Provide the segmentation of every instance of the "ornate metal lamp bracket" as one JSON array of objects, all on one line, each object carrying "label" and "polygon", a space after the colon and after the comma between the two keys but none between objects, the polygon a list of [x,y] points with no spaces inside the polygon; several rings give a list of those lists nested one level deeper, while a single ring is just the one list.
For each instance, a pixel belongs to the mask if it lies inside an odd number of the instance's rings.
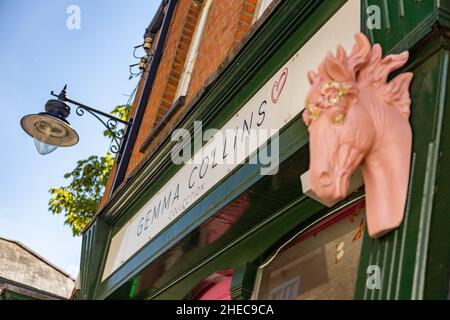
[{"label": "ornate metal lamp bracket", "polygon": [[[66,94],[67,85],[66,84],[59,94],[55,94],[52,90],[51,95],[57,98],[61,101],[66,102],[73,104],[77,106],[76,113],[79,117],[85,115],[85,111],[89,113],[97,119],[107,130],[111,135],[113,139],[113,142],[110,147],[110,151],[120,157],[120,152],[121,140],[126,136],[132,121],[126,121],[119,118],[106,113],[83,104],[68,98]],[[115,131],[119,123],[125,125],[125,130],[119,130]],[[105,120],[101,117],[108,118]]]}]

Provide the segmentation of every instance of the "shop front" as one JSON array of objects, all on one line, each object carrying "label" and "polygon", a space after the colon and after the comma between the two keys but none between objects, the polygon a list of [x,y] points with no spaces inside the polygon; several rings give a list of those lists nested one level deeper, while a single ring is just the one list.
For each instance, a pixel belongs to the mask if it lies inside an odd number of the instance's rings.
[{"label": "shop front", "polygon": [[[192,143],[182,145],[183,152],[194,150],[189,162],[178,164],[173,163],[173,148],[180,145],[168,139],[114,195],[85,231],[83,236],[80,299],[409,299],[446,298],[448,294],[450,242],[448,238],[450,228],[448,189],[449,169],[443,165],[450,158],[450,142],[448,102],[448,16],[450,5],[445,1],[351,1],[276,1],[264,21],[254,27],[249,37],[178,125],[193,135]],[[317,70],[328,51],[335,52],[339,44],[349,53],[355,43],[355,34],[362,31],[374,43],[380,43],[384,54],[410,51],[409,61],[396,72],[414,72],[414,78],[410,87],[412,142],[409,179],[406,192],[404,216],[399,227],[379,236],[368,233],[368,210],[374,213],[373,205],[366,204],[367,188],[354,175],[347,197],[330,204],[310,196],[304,176],[311,168],[310,135],[304,120],[305,101],[311,86],[307,76],[309,70]],[[244,143],[253,133],[255,137],[253,145]],[[218,129],[205,138],[207,129]],[[381,29],[372,28],[375,24],[379,18]],[[193,146],[200,135],[200,148]],[[197,127],[195,121],[202,121],[202,128]]]}]

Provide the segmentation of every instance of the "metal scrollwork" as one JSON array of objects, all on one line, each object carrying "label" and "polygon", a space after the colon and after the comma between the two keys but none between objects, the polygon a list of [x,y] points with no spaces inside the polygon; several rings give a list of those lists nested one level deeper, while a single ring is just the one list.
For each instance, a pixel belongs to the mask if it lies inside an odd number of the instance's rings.
[{"label": "metal scrollwork", "polygon": [[84,110],[80,107],[79,106],[76,110],[76,114],[79,116],[83,116],[84,114]]},{"label": "metal scrollwork", "polygon": [[[60,101],[67,102],[77,105],[76,114],[79,116],[83,116],[87,112],[89,113],[102,123],[109,133],[113,140],[111,143],[110,148],[111,153],[116,154],[120,153],[120,141],[124,138],[126,129],[131,123],[131,121],[127,121],[101,111],[90,107],[73,100],[69,99],[66,95],[67,84],[65,85],[61,92],[58,95],[51,91],[51,95],[57,97]],[[126,128],[117,130],[119,123],[125,126]],[[99,116],[107,118],[106,122]]]},{"label": "metal scrollwork", "polygon": [[118,121],[112,118],[107,120],[106,122],[91,110],[83,108],[84,107],[79,107],[76,109],[76,113],[78,116],[82,116],[86,113],[84,112],[86,111],[96,118],[96,119],[102,123],[105,128],[106,128],[113,140],[111,144],[109,149],[111,153],[116,154],[119,152],[120,148],[120,141],[124,136],[124,129],[116,130],[118,126]]}]

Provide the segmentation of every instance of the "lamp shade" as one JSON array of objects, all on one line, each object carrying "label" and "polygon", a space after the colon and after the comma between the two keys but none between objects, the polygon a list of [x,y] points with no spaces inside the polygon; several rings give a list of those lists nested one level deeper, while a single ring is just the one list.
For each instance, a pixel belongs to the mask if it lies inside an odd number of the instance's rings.
[{"label": "lamp shade", "polygon": [[45,112],[43,113],[26,115],[21,120],[21,125],[24,131],[41,143],[49,145],[64,147],[75,145],[79,140],[78,133],[70,126],[68,122],[63,119],[55,117]]}]

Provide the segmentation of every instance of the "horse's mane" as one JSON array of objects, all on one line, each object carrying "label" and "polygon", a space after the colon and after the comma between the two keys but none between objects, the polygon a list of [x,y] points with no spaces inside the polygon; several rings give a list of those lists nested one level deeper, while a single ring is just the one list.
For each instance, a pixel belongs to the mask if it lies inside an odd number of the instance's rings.
[{"label": "horse's mane", "polygon": [[390,73],[402,67],[407,62],[409,55],[408,51],[398,54],[392,54],[382,58],[382,49],[380,45],[376,44],[372,47],[369,41],[365,35],[361,33],[356,33],[355,38],[356,42],[349,56],[347,54],[343,47],[339,45],[334,56],[330,51],[319,66],[318,73],[308,72],[308,77],[311,84],[317,83],[318,78],[324,81],[328,80],[337,81],[344,83],[348,86],[351,92],[357,93],[357,87],[365,86],[374,89],[377,93],[388,105],[396,107],[408,119],[410,110],[410,104],[409,87],[413,74],[411,73],[403,73],[397,76],[392,80],[388,82],[388,77]]}]

